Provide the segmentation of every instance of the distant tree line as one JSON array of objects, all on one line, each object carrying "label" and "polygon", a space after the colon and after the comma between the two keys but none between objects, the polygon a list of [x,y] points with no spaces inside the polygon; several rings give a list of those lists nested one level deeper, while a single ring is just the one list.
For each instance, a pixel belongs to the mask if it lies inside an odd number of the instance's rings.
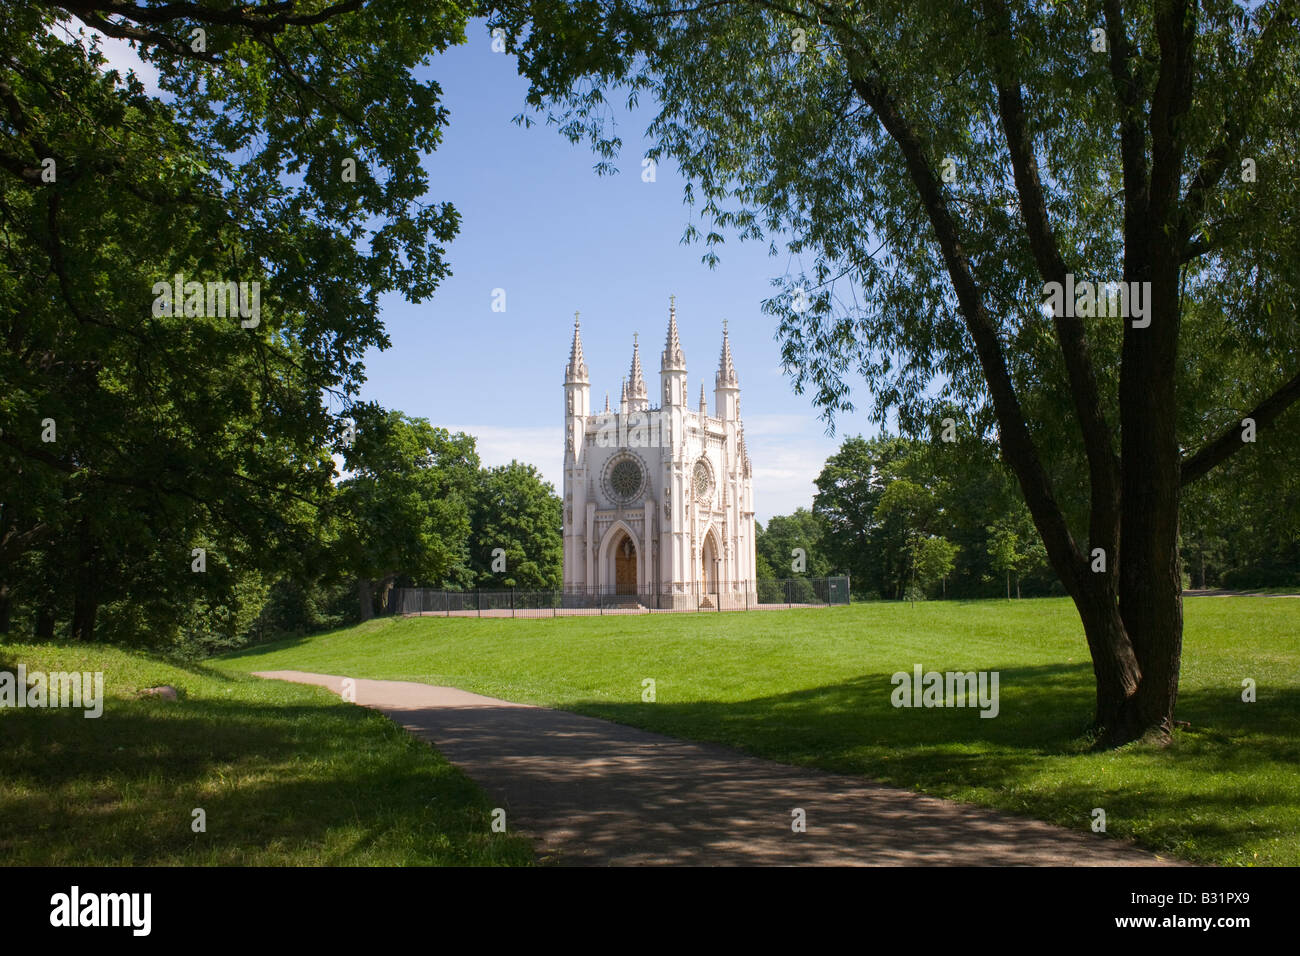
[{"label": "distant tree line", "polygon": [[[818,477],[812,508],[776,516],[757,528],[757,566],[760,579],[849,573],[853,592],[858,598],[1020,597],[1064,594],[1011,473],[999,459],[994,442],[923,440],[886,435],[877,438],[849,437],[827,461]],[[1291,460],[1270,461],[1263,474],[1231,465],[1193,486],[1183,500],[1181,548],[1185,585],[1190,588],[1300,586],[1300,478]]]},{"label": "distant tree line", "polygon": [[[319,488],[311,500],[289,506],[283,540],[268,536],[262,544],[282,564],[278,570],[257,556],[258,543],[198,518],[175,534],[156,516],[142,515],[108,500],[97,510],[48,511],[51,533],[5,566],[5,593],[0,608],[0,635],[41,640],[67,638],[149,646],[192,658],[259,641],[319,631],[361,621],[384,609],[393,586],[457,588],[558,588],[561,574],[560,500],[535,467],[517,462],[495,467],[481,466],[473,436],[435,427],[425,420],[371,406],[355,406],[356,420],[345,442],[342,479]],[[93,604],[89,620],[77,615]]]}]

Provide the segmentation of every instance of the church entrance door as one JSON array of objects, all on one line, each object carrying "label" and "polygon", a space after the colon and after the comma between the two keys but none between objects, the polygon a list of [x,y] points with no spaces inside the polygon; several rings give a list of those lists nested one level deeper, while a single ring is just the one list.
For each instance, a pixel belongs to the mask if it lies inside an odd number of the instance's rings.
[{"label": "church entrance door", "polygon": [[717,557],[711,533],[705,539],[704,545],[701,551],[701,566],[699,578],[704,593],[709,594],[717,593]]},{"label": "church entrance door", "polygon": [[615,551],[615,590],[617,594],[636,594],[638,581],[636,548],[630,538],[625,535],[619,543]]}]

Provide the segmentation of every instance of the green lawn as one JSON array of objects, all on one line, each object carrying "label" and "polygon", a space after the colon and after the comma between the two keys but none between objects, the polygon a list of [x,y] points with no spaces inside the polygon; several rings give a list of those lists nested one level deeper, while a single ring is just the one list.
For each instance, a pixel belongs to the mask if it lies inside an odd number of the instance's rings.
[{"label": "green lawn", "polygon": [[[1007,601],[858,604],[848,608],[742,613],[516,619],[381,619],[348,630],[239,652],[213,664],[228,672],[286,668],[362,677],[421,681],[590,714],[686,738],[712,741],[785,762],[827,768],[1086,829],[1096,806],[1107,811],[1107,832],[1186,859],[1227,864],[1300,865],[1300,598],[1200,598],[1185,601],[1186,632],[1178,718],[1192,723],[1167,750],[1133,746],[1112,753],[1086,753],[1080,737],[1092,712],[1092,671],[1077,616],[1066,599]],[[1000,671],[1000,716],[984,720],[975,709],[894,709],[890,676],[920,663],[928,670]],[[1241,702],[1243,677],[1257,681],[1257,703]],[[645,677],[656,680],[656,702],[640,701]]]},{"label": "green lawn", "polygon": [[[101,718],[87,720],[81,710],[0,708],[0,863],[19,865],[460,865],[529,864],[534,857],[523,838],[490,832],[490,804],[477,786],[426,744],[414,739],[381,714],[344,703],[324,689],[249,678],[202,667],[176,667],[143,655],[101,647],[0,644],[0,671],[103,671],[106,701]],[[168,683],[183,692],[180,700],[138,699],[138,689]],[[192,832],[193,808],[206,810],[206,833]]]}]

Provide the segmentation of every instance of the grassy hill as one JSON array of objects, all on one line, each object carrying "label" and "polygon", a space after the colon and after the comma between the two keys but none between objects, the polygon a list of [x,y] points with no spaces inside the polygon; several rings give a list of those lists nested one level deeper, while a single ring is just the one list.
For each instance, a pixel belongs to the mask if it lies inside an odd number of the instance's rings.
[{"label": "grassy hill", "polygon": [[[0,862],[12,865],[467,865],[528,864],[534,859],[530,844],[518,837],[489,832],[490,804],[478,787],[428,745],[415,740],[381,714],[345,703],[323,689],[254,679],[205,667],[178,667],[141,654],[101,647],[0,644],[0,671],[103,671],[106,700],[102,717],[87,720],[81,710],[0,708]],[[176,701],[138,697],[138,690],[164,684],[175,686],[182,696]],[[206,833],[192,831],[193,809],[206,811]]]},{"label": "grassy hill", "polygon": [[[593,715],[685,738],[712,741],[792,764],[821,767],[1086,829],[1096,807],[1107,811],[1107,832],[1186,859],[1227,864],[1300,865],[1300,598],[1203,598],[1187,600],[1182,686],[1177,717],[1191,723],[1166,750],[1133,745],[1113,753],[1089,753],[1083,738],[1094,696],[1091,667],[1078,618],[1066,599],[858,605],[846,608],[743,613],[510,619],[385,618],[326,635],[246,650],[212,664],[228,673],[287,668],[357,677],[422,681]],[[891,706],[891,675],[916,665],[939,671],[996,670],[1000,675],[1000,716],[986,720],[974,709],[905,709]],[[1241,701],[1244,678],[1256,681],[1258,701]],[[643,680],[655,680],[656,702],[642,703]]]}]

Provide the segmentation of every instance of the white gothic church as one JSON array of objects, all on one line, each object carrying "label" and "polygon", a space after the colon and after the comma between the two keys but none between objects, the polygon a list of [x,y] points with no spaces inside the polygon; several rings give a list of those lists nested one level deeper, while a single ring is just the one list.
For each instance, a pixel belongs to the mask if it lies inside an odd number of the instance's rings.
[{"label": "white gothic church", "polygon": [[635,337],[629,377],[624,380],[618,410],[610,411],[607,392],[603,412],[593,413],[577,315],[564,385],[566,399],[563,531],[563,586],[575,603],[600,595],[634,595],[641,604],[659,608],[732,607],[756,603],[755,543],[752,468],[745,445],[738,382],[724,321],[720,362],[716,373],[712,416],[707,408],[703,381],[696,410],[688,407],[687,368],[679,337],[674,304],[670,306],[666,344],[661,358],[659,407],[651,407]]}]

